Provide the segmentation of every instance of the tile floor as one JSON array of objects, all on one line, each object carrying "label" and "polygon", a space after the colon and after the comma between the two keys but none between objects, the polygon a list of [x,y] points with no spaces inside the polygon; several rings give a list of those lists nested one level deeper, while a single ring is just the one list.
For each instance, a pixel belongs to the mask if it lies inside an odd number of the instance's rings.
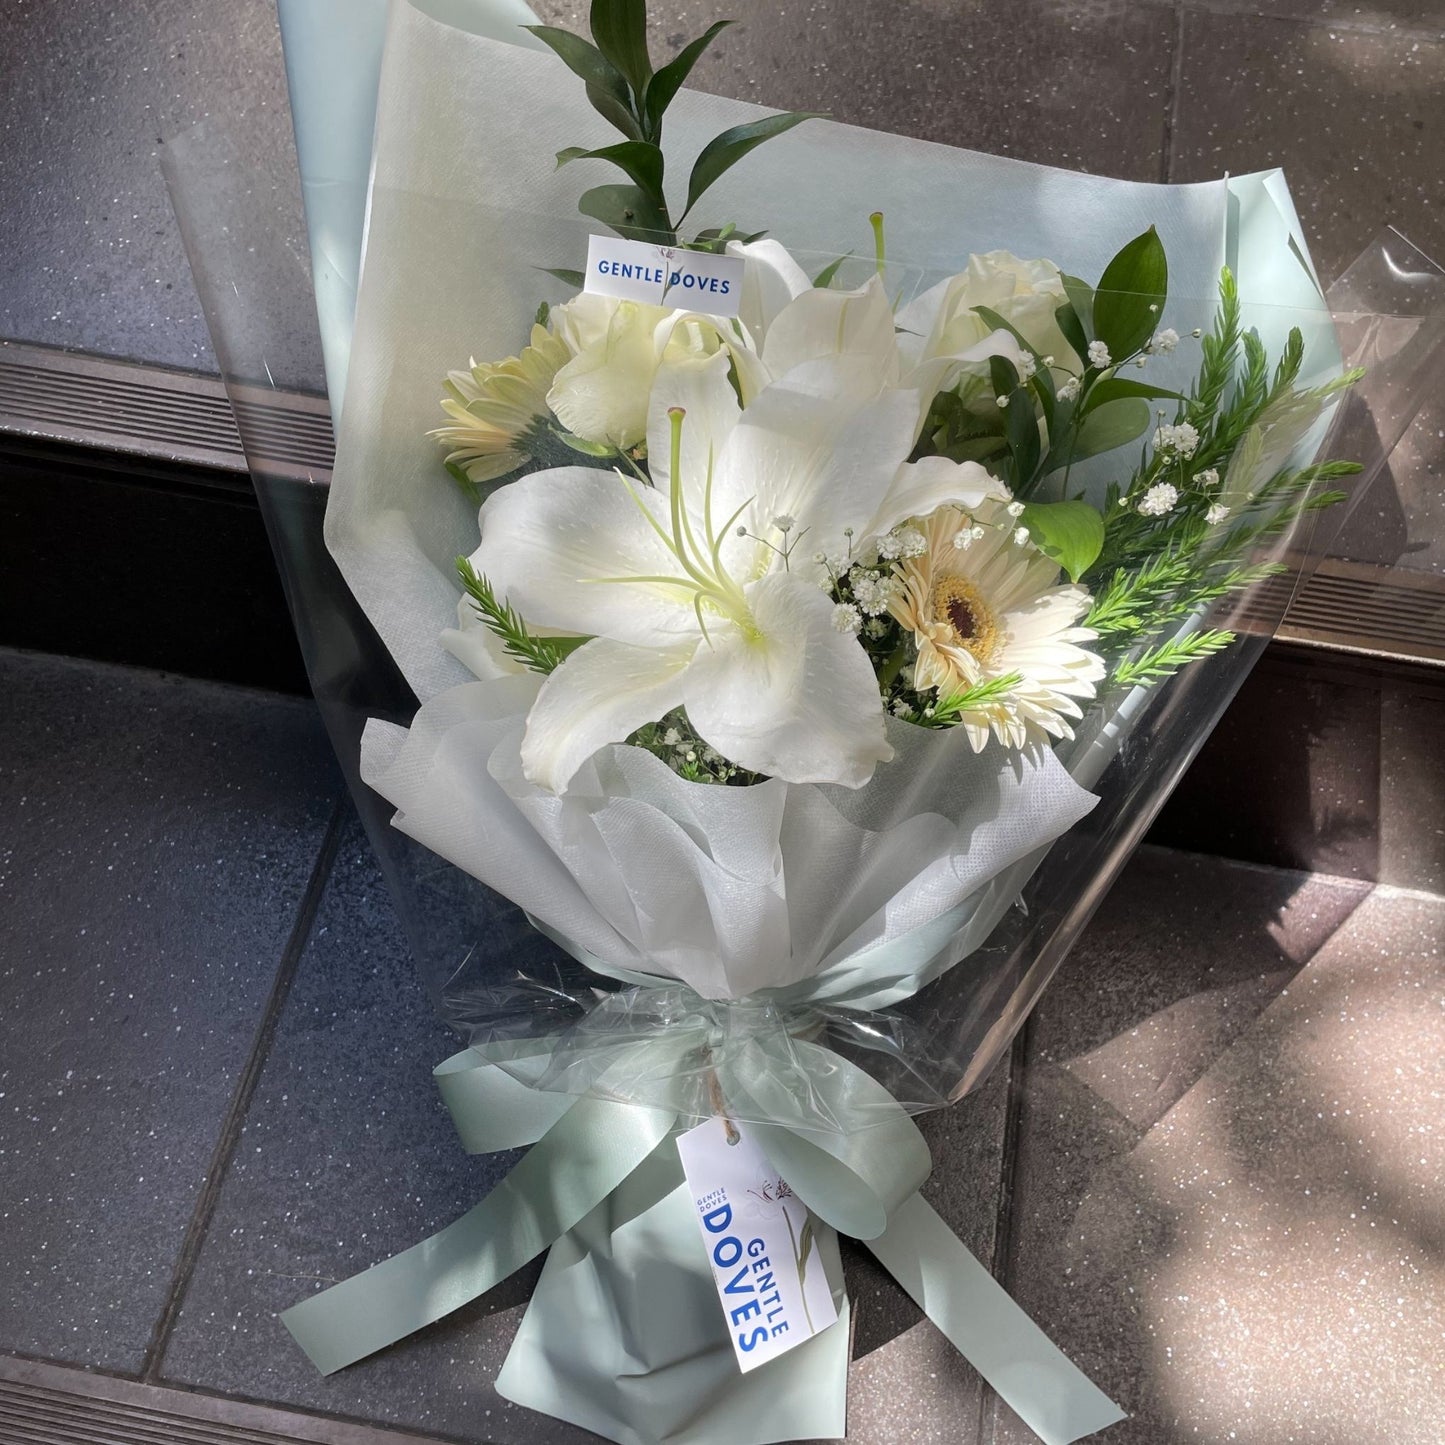
[{"label": "tile floor", "polygon": [[[311,1373],[273,1317],[308,1288],[412,1242],[473,1201],[506,1164],[459,1153],[426,1075],[449,1042],[429,1011],[310,708],[286,699],[37,655],[0,654],[0,1352],[376,1422],[469,1443],[582,1439],[500,1402],[489,1385],[525,1301],[529,1275],[393,1352],[326,1381]],[[1134,1417],[1105,1438],[1151,1445],[1439,1445],[1444,1157],[1440,1148],[1444,903],[1430,895],[1147,849],[1138,855],[1036,1014],[1011,1073],[926,1125],[938,1161],[930,1196],[962,1236]],[[1324,272],[1340,267],[1387,217],[1440,257],[1445,248],[1438,152],[1445,115],[1445,5],[1429,0],[886,0],[736,0],[722,9],[742,18],[697,74],[705,88],[949,142],[1139,179],[1181,179],[1283,163]],[[290,143],[270,0],[214,6],[12,0],[0,26],[0,335],[186,366],[214,366],[155,160],[164,138],[209,115],[246,114],[259,146]],[[847,1261],[858,1312],[850,1441],[1020,1445],[1024,1432],[861,1252]],[[1439,411],[1425,414],[1395,456],[1393,490],[1362,516],[1354,555],[1440,567],[1439,480],[1445,455]],[[1418,809],[1393,807],[1420,779],[1381,774],[1382,847],[1420,864],[1402,883],[1439,887],[1441,834]],[[697,31],[718,12],[711,0],[663,0],[653,6],[664,41]],[[1380,722],[1431,758],[1439,710],[1409,703]],[[544,19],[576,24],[579,0],[538,0]],[[1360,852],[1343,816],[1338,869],[1353,871]]]},{"label": "tile floor", "polygon": [[[530,1290],[531,1271],[419,1337],[333,1378],[317,1377],[275,1320],[298,1297],[419,1239],[476,1201],[511,1161],[462,1155],[427,1075],[452,1045],[418,984],[363,834],[343,804],[324,738],[308,706],[264,694],[32,654],[0,653],[0,817],[5,818],[0,1027],[0,1220],[7,1268],[0,1296],[0,1353],[56,1360],[123,1377],[411,1430],[432,1438],[517,1445],[592,1438],[506,1404],[490,1387]],[[1437,1445],[1445,1164],[1438,1119],[1445,1086],[1445,902],[1428,895],[1148,848],[1138,854],[1040,1006],[1013,1063],[971,1098],[924,1121],[937,1164],[927,1192],[955,1229],[1134,1418],[1103,1438],[1142,1442]],[[857,1313],[849,1441],[1022,1445],[1027,1434],[861,1250],[847,1262]]]},{"label": "tile floor", "polygon": [[[1321,273],[1331,278],[1389,221],[1445,261],[1445,195],[1437,161],[1445,120],[1445,7],[1436,0],[934,0],[727,0],[651,0],[657,48],[676,44],[725,12],[743,22],[719,39],[694,74],[699,87],[782,107],[819,109],[847,121],[1055,165],[1144,180],[1188,180],[1268,166],[1285,166]],[[164,141],[206,118],[237,125],[266,162],[290,147],[288,111],[272,0],[199,7],[190,0],[153,0],[142,6],[58,0],[14,0],[0,11],[0,135],[8,162],[0,172],[0,335],[189,367],[215,367],[158,166]],[[1438,571],[1445,563],[1438,500],[1445,461],[1445,416],[1437,406],[1423,413],[1397,451],[1391,479],[1360,514],[1345,547],[1349,555]],[[576,27],[585,21],[584,0],[534,0],[542,20]]]}]

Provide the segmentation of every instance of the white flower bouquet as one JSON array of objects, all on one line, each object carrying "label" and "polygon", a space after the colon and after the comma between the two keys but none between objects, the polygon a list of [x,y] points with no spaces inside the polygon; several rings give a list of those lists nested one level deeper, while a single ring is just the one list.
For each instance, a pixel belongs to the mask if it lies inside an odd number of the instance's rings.
[{"label": "white flower bouquet", "polygon": [[[469,1045],[436,1072],[468,1148],[533,1147],[506,1182],[447,1231],[290,1311],[285,1321],[321,1369],[338,1369],[430,1323],[551,1249],[497,1389],[618,1441],[765,1441],[842,1435],[849,1330],[835,1234],[861,1238],[1044,1440],[1073,1440],[1119,1417],[970,1259],[917,1194],[930,1162],[911,1115],[959,1097],[986,1075],[1272,631],[1352,482],[1367,480],[1416,405],[1441,339],[1420,317],[1441,276],[1398,237],[1350,272],[1347,314],[1321,292],[1278,174],[1193,187],[1139,186],[1044,170],[693,94],[683,83],[720,24],[654,68],[641,0],[595,0],[590,39],[535,25],[515,5],[411,3],[350,13],[357,53],[338,65],[330,0],[285,0],[282,12],[338,451],[325,511],[332,574],[319,563],[312,492],[278,467],[249,389],[242,422],[321,698],[437,1000]],[[171,181],[221,354],[238,395],[260,379],[259,317],[278,282],[261,267],[246,317],[236,237],[256,230],[255,183],[217,185],[228,167],[210,137],[171,148]],[[1371,266],[1388,251],[1391,295]],[[686,194],[665,176],[688,159]]]}]

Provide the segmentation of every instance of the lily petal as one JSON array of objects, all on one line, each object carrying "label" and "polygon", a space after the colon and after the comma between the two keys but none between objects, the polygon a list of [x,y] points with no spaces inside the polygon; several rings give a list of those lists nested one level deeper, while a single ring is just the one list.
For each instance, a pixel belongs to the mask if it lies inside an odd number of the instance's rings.
[{"label": "lily petal", "polygon": [[731,493],[756,495],[751,517],[759,528],[768,526],[774,516],[787,515],[808,532],[803,555],[846,551],[845,528],[859,535],[877,511],[914,444],[919,401],[915,393],[889,390],[862,400],[850,375],[866,368],[855,360],[809,362],[794,370],[786,380],[772,384],[744,411],[718,466],[722,484]]},{"label": "lily petal", "polygon": [[[663,365],[653,385],[648,424],[648,463],[653,485],[666,496],[671,492],[671,410],[679,406],[685,413],[681,435],[682,474],[686,483],[697,488],[699,502],[709,467],[714,467],[742,411],[728,377],[730,357],[725,351],[702,360]],[[735,501],[721,514],[724,520],[739,503]]]},{"label": "lily petal", "polygon": [[684,675],[684,703],[693,726],[710,745],[743,767],[796,783],[835,783],[858,788],[869,780],[877,763],[891,759],[877,683],[871,664],[856,637],[833,627],[834,603],[822,590],[798,576],[777,571],[751,585],[746,591],[756,624],[756,636],[732,627],[714,636],[712,647],[702,645]]},{"label": "lily petal", "polygon": [[943,457],[932,456],[904,464],[898,469],[888,493],[862,537],[877,538],[908,519],[927,517],[943,505],[954,505],[966,511],[975,510],[988,500],[1007,501],[1010,495],[1006,486],[975,461],[955,462]]},{"label": "lily petal", "polygon": [[900,364],[893,311],[881,279],[876,275],[857,291],[810,290],[792,300],[773,320],[763,341],[762,358],[773,378],[783,379],[795,368],[810,361],[843,356],[867,357],[876,384],[891,384],[898,379]]},{"label": "lily petal", "polygon": [[560,794],[583,763],[604,745],[622,741],[644,724],[660,719],[682,702],[682,677],[697,645],[663,649],[634,647],[597,637],[574,652],[546,679],[529,713],[521,750],[524,774],[532,783]]},{"label": "lily petal", "polygon": [[811,289],[811,280],[777,240],[764,239],[752,243],[730,242],[727,248],[728,255],[742,257],[746,262],[739,312],[740,319],[756,342],[761,343],[772,320],[796,297]]},{"label": "lily petal", "polygon": [[481,508],[481,544],[471,559],[476,570],[489,579],[498,598],[516,609],[531,627],[603,636],[640,646],[668,646],[700,637],[691,589],[660,583],[598,580],[631,577],[667,577],[681,574],[680,565],[659,534],[669,533],[668,503],[657,490],[602,469],[570,467],[531,474],[495,492]]}]

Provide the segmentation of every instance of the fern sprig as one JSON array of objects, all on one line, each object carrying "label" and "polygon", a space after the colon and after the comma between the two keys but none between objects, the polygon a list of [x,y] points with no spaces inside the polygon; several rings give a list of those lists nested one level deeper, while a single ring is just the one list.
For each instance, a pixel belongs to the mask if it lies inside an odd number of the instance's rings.
[{"label": "fern sprig", "polygon": [[1113,672],[1112,679],[1118,686],[1129,687],[1153,684],[1171,675],[1188,664],[1221,651],[1235,640],[1236,634],[1230,631],[1209,630],[1192,633],[1150,648],[1120,663]]},{"label": "fern sprig", "polygon": [[499,639],[508,655],[535,672],[549,674],[573,651],[589,639],[585,637],[539,637],[530,632],[520,615],[504,601],[499,601],[489,580],[475,570],[468,558],[459,556],[456,563],[458,574],[479,618]]}]

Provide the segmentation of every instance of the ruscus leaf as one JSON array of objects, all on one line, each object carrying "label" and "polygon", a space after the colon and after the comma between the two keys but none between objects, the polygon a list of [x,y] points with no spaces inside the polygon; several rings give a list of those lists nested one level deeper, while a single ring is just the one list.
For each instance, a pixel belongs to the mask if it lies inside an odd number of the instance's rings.
[{"label": "ruscus leaf", "polygon": [[652,75],[646,35],[646,0],[593,0],[590,13],[590,26],[594,40],[602,54],[629,82],[635,95],[641,98]]},{"label": "ruscus leaf", "polygon": [[1106,345],[1115,364],[1136,353],[1149,339],[1157,327],[1167,295],[1167,258],[1156,228],[1152,227],[1125,245],[1105,269],[1093,298],[1093,327],[1095,337]]},{"label": "ruscus leaf", "polygon": [[674,59],[655,72],[648,83],[643,98],[644,119],[649,135],[655,138],[666,110],[688,77],[700,57],[719,33],[736,21],[723,20],[715,23],[702,35],[685,46]]},{"label": "ruscus leaf", "polygon": [[791,112],[768,117],[761,120],[733,127],[721,133],[706,145],[698,156],[690,176],[686,215],[701,197],[724,173],[758,146],[807,120],[820,117],[818,112]]}]

